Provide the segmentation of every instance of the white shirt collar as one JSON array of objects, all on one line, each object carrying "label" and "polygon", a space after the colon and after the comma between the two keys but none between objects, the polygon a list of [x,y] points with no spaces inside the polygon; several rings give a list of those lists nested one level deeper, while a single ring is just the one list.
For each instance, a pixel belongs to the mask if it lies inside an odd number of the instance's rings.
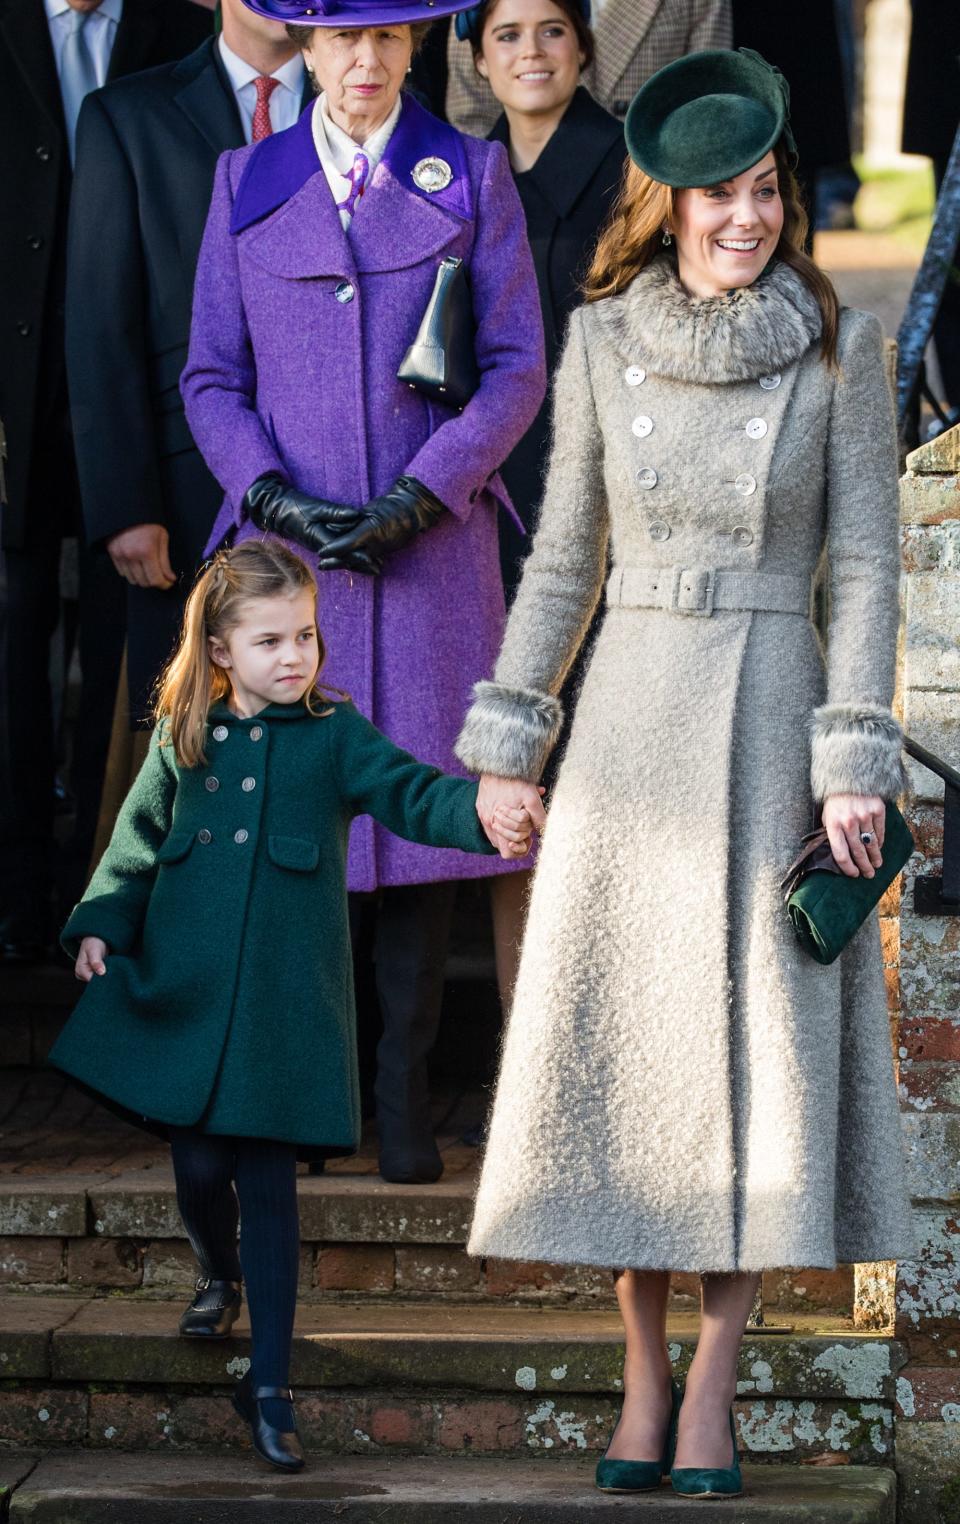
[{"label": "white shirt collar", "polygon": [[[90,14],[95,17],[99,16],[105,19],[119,23],[122,14],[123,0],[101,0],[101,4]],[[44,0],[45,10],[48,20],[53,20],[72,9],[66,0]]]},{"label": "white shirt collar", "polygon": [[371,174],[380,161],[399,118],[403,101],[399,95],[390,114],[384,123],[361,145],[356,144],[332,119],[329,113],[326,94],[322,93],[317,99],[313,113],[313,130],[315,145],[322,162],[325,158],[324,147],[334,167],[346,177],[352,168],[355,154],[361,150],[368,159]]},{"label": "white shirt collar", "polygon": [[[221,33],[218,43],[221,57],[233,89],[237,93],[259,77],[259,71],[230,49]],[[299,97],[303,90],[304,67],[302,56],[299,51],[270,76]],[[104,5],[109,0],[103,0]]]}]

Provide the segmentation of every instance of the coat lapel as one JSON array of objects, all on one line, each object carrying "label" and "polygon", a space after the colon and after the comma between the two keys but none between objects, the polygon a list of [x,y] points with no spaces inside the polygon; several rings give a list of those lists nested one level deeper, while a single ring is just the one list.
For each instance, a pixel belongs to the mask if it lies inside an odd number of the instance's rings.
[{"label": "coat lapel", "polygon": [[0,20],[0,32],[11,54],[16,61],[28,86],[46,113],[63,134],[65,128],[60,91],[52,45],[44,5],[37,0],[13,0]]},{"label": "coat lapel", "polygon": [[627,65],[642,43],[663,0],[629,0],[629,4],[623,5],[608,3],[600,12],[595,25],[596,59],[593,71],[596,83],[595,95],[602,100],[608,100],[617,81],[623,74]]},{"label": "coat lapel", "polygon": [[219,59],[215,43],[212,39],[202,44],[199,50],[179,64],[173,74],[177,86],[176,103],[195,127],[217,152],[244,146],[244,133],[234,94]]},{"label": "coat lapel", "polygon": [[[582,194],[591,182],[601,162],[616,141],[620,141],[626,154],[622,124],[595,101],[584,87],[580,87],[575,93],[559,125],[529,172],[531,179],[540,193],[560,218],[568,217]],[[505,116],[500,118],[489,138],[509,144],[509,134]]]}]

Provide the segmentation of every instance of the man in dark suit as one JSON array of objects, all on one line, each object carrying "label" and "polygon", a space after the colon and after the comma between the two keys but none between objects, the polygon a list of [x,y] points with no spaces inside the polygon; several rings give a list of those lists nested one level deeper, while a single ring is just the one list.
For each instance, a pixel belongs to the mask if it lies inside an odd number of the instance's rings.
[{"label": "man in dark suit", "polygon": [[[0,799],[0,961],[39,957],[47,929],[52,866],[54,743],[49,668],[51,638],[59,617],[59,571],[62,540],[77,533],[79,513],[64,364],[64,317],[67,216],[72,177],[71,154],[77,112],[84,93],[111,78],[185,55],[211,31],[211,15],[187,0],[0,0],[0,176],[4,185],[6,213],[0,221],[0,410],[8,441],[7,502],[3,515],[6,576],[0,703],[6,708],[0,724],[7,784]],[[73,774],[78,796],[78,837],[92,837],[113,703],[110,674],[120,661],[122,605],[112,610],[95,558],[81,552],[80,652],[86,680],[81,719],[76,735]],[[105,243],[97,282],[111,284],[110,249]]]},{"label": "man in dark suit", "polygon": [[[238,0],[223,0],[221,36],[208,39],[186,59],[113,84],[88,97],[81,112],[69,251],[67,361],[84,521],[89,543],[104,546],[127,587],[127,654],[132,722],[143,718],[155,679],[171,651],[185,599],[223,495],[189,435],[178,385],[189,341],[194,276],[218,157],[225,150],[295,123],[309,95],[302,58],[280,23],[260,18]],[[110,280],[100,279],[107,250]]]}]

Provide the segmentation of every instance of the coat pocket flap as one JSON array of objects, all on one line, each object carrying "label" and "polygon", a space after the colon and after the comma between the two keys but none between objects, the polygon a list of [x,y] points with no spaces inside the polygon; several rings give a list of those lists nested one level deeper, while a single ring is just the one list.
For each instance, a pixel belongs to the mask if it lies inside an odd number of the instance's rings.
[{"label": "coat pocket flap", "polygon": [[304,838],[287,836],[269,835],[268,840],[268,850],[271,861],[276,865],[296,871],[310,872],[317,867],[319,860],[319,844]]},{"label": "coat pocket flap", "polygon": [[156,863],[165,865],[177,862],[185,858],[191,849],[195,838],[192,832],[177,831],[171,833],[161,845],[156,854]]}]

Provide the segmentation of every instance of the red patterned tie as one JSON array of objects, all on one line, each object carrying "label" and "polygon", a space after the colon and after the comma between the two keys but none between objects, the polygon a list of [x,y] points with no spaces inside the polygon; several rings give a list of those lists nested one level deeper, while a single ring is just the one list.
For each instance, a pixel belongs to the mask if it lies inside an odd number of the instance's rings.
[{"label": "red patterned tie", "polygon": [[259,75],[255,80],[257,99],[252,121],[252,142],[257,142],[272,134],[273,129],[270,118],[269,103],[271,95],[280,82],[275,77]]}]

